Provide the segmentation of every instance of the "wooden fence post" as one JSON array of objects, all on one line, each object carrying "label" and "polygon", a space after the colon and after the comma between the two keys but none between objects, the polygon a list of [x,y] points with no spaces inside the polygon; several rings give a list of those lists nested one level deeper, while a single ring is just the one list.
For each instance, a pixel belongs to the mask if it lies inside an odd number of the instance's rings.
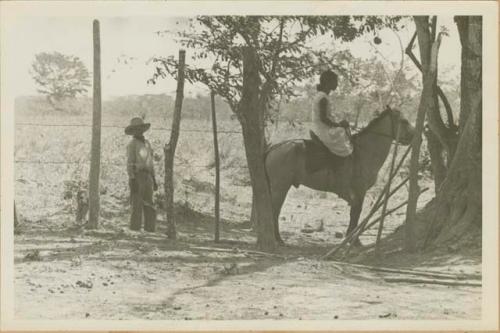
[{"label": "wooden fence post", "polygon": [[220,227],[220,167],[219,152],[217,132],[217,126],[215,104],[215,95],[213,91],[211,91],[211,107],[212,121],[214,144],[214,151],[215,173],[215,220],[214,241],[219,243],[220,237],[219,233]]},{"label": "wooden fence post", "polygon": [[184,85],[185,50],[179,50],[179,63],[177,81],[176,99],[175,102],[174,111],[169,142],[164,146],[165,162],[165,189],[166,205],[167,235],[169,239],[176,239],[176,229],[174,215],[174,186],[173,181],[174,159],[175,151],[179,135]]},{"label": "wooden fence post", "polygon": [[89,180],[89,222],[87,226],[88,229],[95,229],[98,227],[99,211],[100,207],[99,188],[100,162],[101,127],[101,77],[100,54],[100,34],[99,21],[94,19],[93,24],[93,47],[94,51],[93,90],[93,108],[92,131],[91,154],[91,160]]}]

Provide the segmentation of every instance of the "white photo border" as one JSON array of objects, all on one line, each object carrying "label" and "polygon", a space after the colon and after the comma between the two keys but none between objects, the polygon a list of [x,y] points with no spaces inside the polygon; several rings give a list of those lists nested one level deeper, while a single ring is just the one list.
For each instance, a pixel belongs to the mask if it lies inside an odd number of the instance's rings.
[{"label": "white photo border", "polygon": [[[1,175],[0,179],[1,235],[1,304],[0,330],[6,330],[216,330],[398,330],[498,330],[499,299],[498,258],[499,254],[498,177],[498,123],[498,3],[494,1],[170,1],[166,2],[150,1],[4,1],[0,3],[1,43],[0,47],[1,75],[0,93],[1,101],[0,123],[1,127]],[[7,58],[15,56],[16,49],[2,46],[10,45],[9,25],[19,17],[89,17],[89,28],[93,19],[124,16],[192,16],[200,14],[209,15],[291,15],[479,15],[483,16],[483,119],[483,261],[482,318],[478,320],[372,320],[361,321],[349,320],[322,321],[286,320],[202,321],[158,321],[138,320],[122,321],[100,320],[15,320],[14,315],[13,208],[14,190],[14,97],[9,87],[16,74],[12,69],[4,66]]]}]

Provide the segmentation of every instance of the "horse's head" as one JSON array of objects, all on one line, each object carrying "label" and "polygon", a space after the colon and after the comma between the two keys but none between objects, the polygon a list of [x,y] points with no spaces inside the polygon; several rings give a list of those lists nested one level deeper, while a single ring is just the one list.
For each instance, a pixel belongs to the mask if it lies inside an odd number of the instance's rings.
[{"label": "horse's head", "polygon": [[391,109],[388,105],[383,113],[384,115],[390,116],[391,124],[390,135],[394,140],[398,140],[400,144],[405,145],[409,145],[414,137],[415,129],[404,116],[399,110]]},{"label": "horse's head", "polygon": [[409,145],[413,138],[415,130],[413,126],[409,122],[402,114],[399,110],[393,109],[392,110],[388,105],[385,110],[377,115],[368,125],[357,133],[354,137],[361,137],[367,134],[372,134],[390,138],[399,141],[400,144],[405,145]]}]

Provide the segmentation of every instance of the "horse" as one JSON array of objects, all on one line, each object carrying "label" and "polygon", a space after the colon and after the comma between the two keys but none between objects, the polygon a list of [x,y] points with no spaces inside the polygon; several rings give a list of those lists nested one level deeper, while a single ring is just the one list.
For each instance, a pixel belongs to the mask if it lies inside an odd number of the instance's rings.
[{"label": "horse", "polygon": [[[335,193],[350,205],[350,220],[346,236],[352,232],[358,223],[366,193],[376,182],[379,171],[388,155],[393,141],[398,140],[401,145],[409,145],[413,138],[415,129],[402,115],[400,111],[388,107],[351,138],[353,145],[353,152],[349,157],[342,159],[336,169],[327,165],[321,169],[311,172],[306,166],[308,151],[311,147],[311,140],[299,139],[285,141],[270,146],[266,153],[264,162],[271,194],[275,235],[276,241],[283,245],[279,230],[279,217],[283,203],[291,186],[298,187],[302,185],[315,190]],[[358,239],[354,240],[356,245],[361,245]]]}]

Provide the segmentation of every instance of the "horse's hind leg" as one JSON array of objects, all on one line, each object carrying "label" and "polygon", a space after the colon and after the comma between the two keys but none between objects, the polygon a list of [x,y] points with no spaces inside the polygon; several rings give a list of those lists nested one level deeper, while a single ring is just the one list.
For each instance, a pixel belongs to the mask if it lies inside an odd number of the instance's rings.
[{"label": "horse's hind leg", "polygon": [[279,218],[282,206],[285,200],[287,194],[296,176],[296,166],[298,162],[296,144],[283,144],[267,155],[266,162],[266,170],[270,188],[273,212],[274,228],[275,240],[283,245],[279,230]]}]

